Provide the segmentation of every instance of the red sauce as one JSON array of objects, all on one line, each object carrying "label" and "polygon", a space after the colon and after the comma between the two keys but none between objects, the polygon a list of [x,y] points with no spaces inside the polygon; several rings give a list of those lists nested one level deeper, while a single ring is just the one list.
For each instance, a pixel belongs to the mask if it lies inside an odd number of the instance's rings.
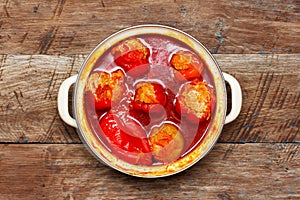
[{"label": "red sauce", "polygon": [[[132,145],[132,141],[123,141],[125,130],[117,133],[109,130],[104,133],[100,125],[111,122],[102,120],[108,118],[107,115],[112,114],[118,119],[112,123],[121,124],[118,129],[124,129],[129,121],[139,126],[138,136],[142,138],[143,142],[149,140],[150,151],[156,149],[168,149],[166,156],[172,152],[172,148],[181,148],[179,156],[171,162],[186,155],[198,145],[200,145],[207,131],[210,124],[210,119],[214,117],[215,93],[211,73],[207,68],[207,64],[187,45],[170,37],[157,34],[148,34],[124,40],[112,47],[98,59],[91,73],[112,73],[120,69],[124,72],[124,82],[121,82],[123,90],[117,94],[119,100],[111,102],[111,107],[101,110],[96,110],[94,97],[92,92],[86,87],[84,102],[87,120],[94,134],[105,147],[121,159],[133,164],[148,165],[159,165],[168,163],[170,159],[163,159],[164,152],[150,152],[138,148],[138,144],[134,151],[129,153],[131,157],[127,160],[125,156],[119,156],[114,149],[116,144],[124,146],[120,149],[128,149],[128,144]],[[180,94],[181,89],[187,84],[191,83],[193,78],[201,82],[205,82],[210,92],[209,106],[210,110],[206,118],[195,122],[185,115],[176,111],[175,106],[176,99]],[[188,62],[189,54],[193,55],[191,59],[193,63],[201,63],[201,71],[186,79],[185,71],[175,71],[180,65],[175,67],[171,65],[171,60],[178,60],[184,62]],[[155,87],[149,86],[149,92],[145,91],[145,95],[135,95],[138,88],[139,83],[148,83],[154,83]],[[156,134],[156,138],[166,139],[166,141],[155,144],[150,144],[150,137]],[[138,97],[139,106],[144,102],[149,107],[139,109],[137,106],[133,106],[134,98]],[[187,56],[187,60],[180,60],[180,57],[172,58],[178,52],[184,52],[184,56]],[[140,161],[141,157],[140,154],[149,154],[151,161],[147,155],[147,162]],[[113,141],[114,135],[108,137],[109,134],[114,134],[118,137],[123,134],[118,141]],[[131,129],[127,134],[132,135],[129,138],[135,137],[135,131]],[[163,100],[159,101],[159,92],[164,93]],[[168,147],[156,145],[168,145],[173,140],[173,144]],[[135,44],[138,40],[137,49],[131,49]],[[159,155],[161,159],[156,159],[153,155]],[[172,135],[167,133],[168,130],[172,130]],[[175,136],[177,130],[180,137]],[[125,62],[124,67],[119,62]],[[183,75],[183,79],[176,77]],[[181,65],[184,67],[189,67],[189,65]],[[131,74],[131,69],[136,70]],[[129,62],[132,57],[133,59],[132,63]],[[160,90],[152,89],[156,87]],[[139,65],[144,67],[138,68]],[[130,40],[130,42],[123,42]],[[126,53],[128,51],[133,53]]]}]

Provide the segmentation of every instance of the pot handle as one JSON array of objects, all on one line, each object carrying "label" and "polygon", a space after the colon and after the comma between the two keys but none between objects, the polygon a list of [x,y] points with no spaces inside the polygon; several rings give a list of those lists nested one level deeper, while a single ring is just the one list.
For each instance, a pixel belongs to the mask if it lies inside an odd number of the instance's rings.
[{"label": "pot handle", "polygon": [[77,124],[75,119],[70,116],[68,106],[68,100],[69,90],[72,85],[76,82],[77,78],[78,75],[74,75],[64,80],[59,89],[57,100],[58,108],[58,112],[62,120],[69,125],[74,127],[77,128]]},{"label": "pot handle", "polygon": [[239,114],[241,110],[242,102],[242,93],[240,85],[238,81],[232,76],[228,74],[223,72],[223,75],[225,80],[229,85],[231,89],[232,97],[232,104],[230,113],[226,116],[225,123],[226,124],[227,124],[235,120]]}]

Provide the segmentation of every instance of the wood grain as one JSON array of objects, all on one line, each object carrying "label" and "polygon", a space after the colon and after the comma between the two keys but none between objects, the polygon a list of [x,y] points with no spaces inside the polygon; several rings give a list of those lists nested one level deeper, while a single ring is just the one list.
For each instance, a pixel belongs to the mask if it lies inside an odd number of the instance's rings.
[{"label": "wood grain", "polygon": [[255,55],[218,55],[217,53],[216,57],[223,71],[234,75],[239,81],[241,85],[243,93],[243,102],[241,114],[234,122],[225,126],[220,141],[224,142],[228,141],[235,142],[295,142],[300,141],[300,137],[299,133],[300,127],[300,72],[299,70],[300,54],[291,55],[263,55],[259,56]]},{"label": "wood grain", "polygon": [[[222,200],[241,199],[300,199],[300,70],[300,8],[298,0],[267,0],[263,1],[243,0],[210,0],[206,1],[176,0],[157,1],[149,0],[142,1],[132,0],[92,0],[88,1],[60,0],[25,1],[19,0],[0,0],[0,200],[19,199],[170,199],[218,199]],[[214,148],[206,157],[189,169],[174,176],[158,179],[141,179],[125,175],[102,164],[91,155],[81,142],[75,129],[65,124],[58,115],[56,99],[59,87],[66,78],[77,74],[84,59],[99,42],[118,30],[139,24],[163,24],[183,30],[202,42],[215,56],[223,71],[231,74],[239,80],[243,91],[243,106],[240,116],[233,122],[225,126],[218,142]]]},{"label": "wood grain", "polygon": [[[243,143],[248,142],[300,142],[300,73],[299,69],[300,61],[300,54],[266,54],[262,55],[234,54],[217,54],[216,57],[223,71],[230,73],[238,79],[242,87],[244,99],[241,114],[234,122],[225,126],[219,141]],[[84,59],[85,55],[63,56],[31,55],[1,55],[0,62],[0,143],[37,143],[81,143],[74,129],[63,123],[57,113],[57,105],[56,100],[59,87],[66,78],[77,73]]]},{"label": "wood grain", "polygon": [[300,31],[300,20],[299,4],[298,0],[282,1],[269,0],[265,1],[241,1],[237,0],[229,1],[224,0],[194,1],[190,0],[186,1],[179,0],[157,1],[148,0],[144,1],[128,0],[119,0],[115,1],[105,0],[79,1],[73,0],[44,0],[36,2],[30,1],[20,1],[0,0],[0,54],[57,54],[61,55],[88,54],[98,43],[111,34],[119,30],[133,25],[146,24],[150,23],[166,25],[178,28],[192,35],[205,44],[212,53],[300,53],[299,39]]},{"label": "wood grain", "polygon": [[191,168],[171,177],[156,179],[141,179],[125,175],[101,164],[80,144],[57,145],[35,144],[0,144],[0,199],[129,199],[236,199],[300,199],[300,167],[299,144],[217,144],[213,150],[206,157]]}]

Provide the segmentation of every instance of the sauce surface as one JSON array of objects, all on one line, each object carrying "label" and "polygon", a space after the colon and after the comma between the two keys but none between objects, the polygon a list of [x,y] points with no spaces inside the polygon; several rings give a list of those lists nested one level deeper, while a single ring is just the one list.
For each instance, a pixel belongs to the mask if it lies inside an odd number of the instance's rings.
[{"label": "sauce surface", "polygon": [[[157,34],[149,34],[125,39],[107,50],[97,61],[90,75],[85,88],[84,105],[88,122],[93,133],[106,148],[119,158],[132,164],[152,166],[166,164],[176,161],[187,154],[199,145],[207,132],[210,123],[210,119],[214,117],[215,97],[214,84],[206,63],[187,45],[173,38]],[[200,115],[193,113],[206,112]]]}]

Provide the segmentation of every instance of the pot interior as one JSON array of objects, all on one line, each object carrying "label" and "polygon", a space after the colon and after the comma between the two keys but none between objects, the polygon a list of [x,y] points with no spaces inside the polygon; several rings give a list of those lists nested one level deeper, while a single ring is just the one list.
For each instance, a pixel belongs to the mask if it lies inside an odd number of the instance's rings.
[{"label": "pot interior", "polygon": [[[98,159],[111,167],[124,173],[140,177],[161,177],[177,173],[193,165],[209,152],[218,139],[223,126],[226,110],[226,96],[224,80],[218,65],[206,48],[199,42],[188,34],[173,28],[157,25],[143,25],[126,29],[113,34],[97,46],[84,62],[79,74],[75,89],[74,102],[75,115],[79,129],[79,135],[88,148]],[[191,65],[177,64],[187,60],[197,66],[198,71],[184,74],[181,68],[189,67]],[[97,89],[96,82],[102,79],[105,87],[109,86],[113,87],[112,94]],[[203,103],[197,104],[193,101],[197,95],[207,100],[202,110]],[[194,107],[197,111],[201,106],[201,113],[191,114],[190,109]],[[126,63],[129,58],[134,60],[138,58],[134,65]],[[108,103],[102,98],[108,95],[112,100]],[[133,45],[133,53],[124,55]],[[192,88],[200,88],[195,96]],[[206,99],[204,94],[210,94]]]}]

